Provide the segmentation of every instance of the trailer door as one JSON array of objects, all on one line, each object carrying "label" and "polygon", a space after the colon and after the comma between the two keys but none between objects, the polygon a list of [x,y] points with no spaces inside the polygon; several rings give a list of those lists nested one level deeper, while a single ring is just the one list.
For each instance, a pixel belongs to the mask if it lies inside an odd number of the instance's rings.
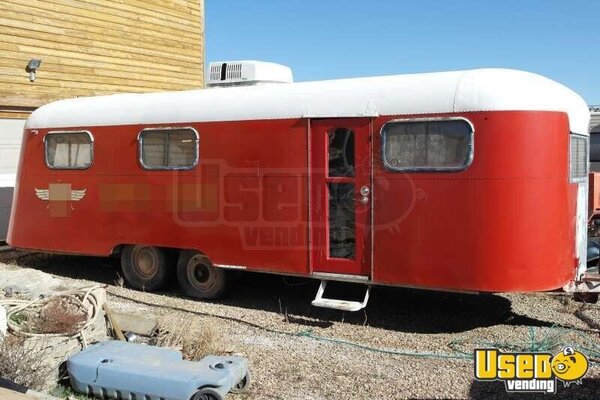
[{"label": "trailer door", "polygon": [[311,259],[313,272],[369,276],[371,263],[370,242],[371,208],[371,131],[369,118],[354,118],[352,119],[320,119],[310,121],[310,142],[311,238]]}]

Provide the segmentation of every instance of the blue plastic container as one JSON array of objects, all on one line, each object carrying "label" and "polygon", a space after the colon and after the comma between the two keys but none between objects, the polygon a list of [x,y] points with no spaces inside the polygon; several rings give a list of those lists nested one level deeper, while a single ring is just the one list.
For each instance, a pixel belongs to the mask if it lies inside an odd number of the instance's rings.
[{"label": "blue plastic container", "polygon": [[108,399],[139,400],[222,400],[227,393],[243,391],[248,387],[250,379],[246,359],[234,356],[208,356],[197,362],[183,360],[179,351],[147,345],[117,341],[109,341],[94,345],[67,359],[67,367],[73,388],[78,392]]}]

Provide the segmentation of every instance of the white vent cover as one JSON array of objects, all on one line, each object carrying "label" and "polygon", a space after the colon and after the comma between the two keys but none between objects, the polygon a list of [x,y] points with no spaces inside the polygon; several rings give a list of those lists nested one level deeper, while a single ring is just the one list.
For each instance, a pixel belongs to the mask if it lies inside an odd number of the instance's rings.
[{"label": "white vent cover", "polygon": [[235,61],[213,62],[209,64],[209,76],[207,82],[207,87],[248,86],[269,83],[293,83],[292,71],[289,67],[282,65],[273,63],[257,61],[243,60],[245,61]]}]

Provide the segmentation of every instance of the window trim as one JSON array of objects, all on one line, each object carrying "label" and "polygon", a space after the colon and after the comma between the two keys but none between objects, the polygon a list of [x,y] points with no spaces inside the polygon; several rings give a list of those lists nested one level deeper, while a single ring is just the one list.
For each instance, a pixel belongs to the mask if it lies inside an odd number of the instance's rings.
[{"label": "window trim", "polygon": [[[138,160],[141,167],[146,170],[156,171],[175,170],[193,170],[199,163],[200,154],[199,153],[199,142],[200,138],[197,130],[191,126],[176,126],[178,127],[169,126],[167,127],[158,127],[144,128],[139,132],[137,137],[138,145]],[[145,164],[143,160],[143,135],[145,132],[160,131],[174,131],[176,130],[191,130],[195,136],[195,158],[194,162],[191,166],[175,167],[152,167]]]},{"label": "window trim", "polygon": [[[581,183],[587,181],[590,170],[590,139],[589,135],[585,135],[572,132],[570,132],[569,137],[569,169],[568,174],[570,183]],[[584,176],[580,177],[573,177],[573,152],[571,151],[573,143],[573,138],[579,138],[584,139],[586,148],[584,153],[587,154],[587,159],[585,165],[585,171]]]},{"label": "window trim", "polygon": [[[470,167],[474,159],[474,154],[475,140],[474,136],[475,132],[474,126],[472,122],[466,118],[462,117],[430,117],[428,118],[415,118],[395,119],[387,121],[380,129],[380,134],[382,141],[382,159],[384,167],[388,170],[394,172],[458,172],[463,171]],[[465,165],[458,167],[399,167],[393,166],[386,161],[386,128],[388,124],[399,123],[428,122],[443,122],[445,121],[463,121],[467,123],[471,129],[469,137],[469,155]]]},{"label": "window trim", "polygon": [[[85,170],[91,168],[94,162],[94,147],[95,149],[94,137],[90,131],[86,130],[76,130],[72,131],[50,131],[45,135],[43,140],[44,144],[45,162],[47,168],[54,170]],[[48,137],[52,135],[77,134],[83,134],[87,134],[90,140],[90,160],[89,164],[83,167],[56,167],[49,164]]]}]

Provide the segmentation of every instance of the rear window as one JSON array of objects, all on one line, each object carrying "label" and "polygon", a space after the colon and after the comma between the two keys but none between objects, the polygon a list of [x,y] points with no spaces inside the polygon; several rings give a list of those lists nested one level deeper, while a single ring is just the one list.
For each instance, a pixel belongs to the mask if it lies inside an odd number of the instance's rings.
[{"label": "rear window", "polygon": [[198,162],[198,156],[199,138],[197,132],[191,128],[160,128],[158,129],[147,129],[142,131],[139,136],[140,154],[140,161],[143,167],[147,169],[159,170],[176,169],[190,169],[196,166]]},{"label": "rear window", "polygon": [[586,179],[588,172],[588,164],[589,160],[588,145],[588,138],[584,136],[573,134],[571,134],[570,141],[570,175],[571,181],[576,181]]},{"label": "rear window", "polygon": [[433,120],[411,120],[393,121],[386,123],[382,129],[383,151],[383,158],[385,166],[391,170],[404,171],[456,171],[464,169],[470,164],[473,154],[473,127],[467,120],[457,118],[444,120],[437,119]]},{"label": "rear window", "polygon": [[93,156],[93,140],[91,134],[85,130],[81,132],[52,132],[45,136],[45,141],[46,163],[49,168],[56,169],[85,169],[91,167]]}]

